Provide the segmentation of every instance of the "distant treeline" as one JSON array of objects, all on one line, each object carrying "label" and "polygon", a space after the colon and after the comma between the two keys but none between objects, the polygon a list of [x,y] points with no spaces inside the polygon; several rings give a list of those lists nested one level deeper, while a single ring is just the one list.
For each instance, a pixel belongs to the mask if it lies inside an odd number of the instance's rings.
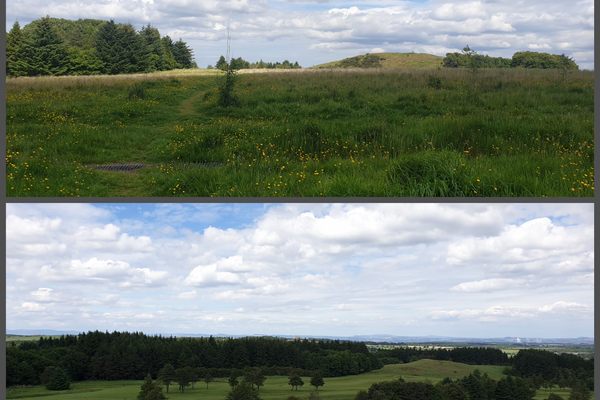
[{"label": "distant treeline", "polygon": [[[231,68],[235,70],[244,69],[300,69],[301,67],[297,61],[293,63],[285,59],[283,62],[265,62],[261,59],[260,61],[252,63],[243,59],[244,58],[238,57],[240,58],[232,58],[230,62]],[[215,68],[223,70],[226,70],[228,65],[226,58],[222,55],[215,64]],[[210,65],[209,68],[213,68]]]},{"label": "distant treeline", "polygon": [[515,53],[512,58],[492,57],[485,55],[478,54],[472,51],[463,51],[463,53],[447,53],[443,61],[443,67],[456,68],[464,67],[473,68],[526,68],[578,70],[578,65],[569,57],[565,55],[556,55],[547,53],[523,51]]},{"label": "distant treeline", "polygon": [[41,338],[37,341],[25,342],[19,344],[7,343],[7,386],[39,384],[41,375],[46,367],[53,366],[64,369],[72,380],[96,379],[101,380],[142,379],[149,373],[155,378],[160,369],[169,363],[176,368],[201,368],[215,377],[230,376],[233,371],[250,367],[263,367],[266,373],[288,374],[291,369],[299,369],[305,371],[319,371],[325,376],[339,376],[357,374],[380,368],[382,364],[362,343],[326,340],[288,340],[276,338],[242,338],[238,339],[184,338],[150,336],[140,333],[100,332],[96,331],[82,334],[63,336],[56,338]]},{"label": "distant treeline", "polygon": [[438,348],[406,347],[399,347],[391,349],[380,349],[375,353],[380,360],[385,364],[405,363],[423,359],[427,359],[442,360],[458,362],[467,364],[482,365],[486,364],[491,365],[510,365],[508,355],[499,349],[487,347],[459,347],[450,349]]},{"label": "distant treeline", "polygon": [[175,42],[168,36],[161,37],[159,30],[148,24],[139,31],[129,24],[121,24],[109,21],[86,19],[76,21],[44,17],[21,28],[17,21],[7,35],[7,76],[72,75],[114,74],[148,72],[196,67],[191,48],[181,39]]},{"label": "distant treeline", "polygon": [[[494,380],[484,373],[477,370],[463,378],[454,380],[446,378],[435,384],[427,382],[406,382],[402,378],[392,381],[382,382],[371,385],[368,391],[361,391],[355,396],[355,400],[475,400],[533,400],[536,394],[536,390],[540,387],[530,380],[512,376],[506,376],[498,380]],[[591,396],[590,388],[578,381],[572,388],[569,400],[589,400]],[[547,400],[564,400],[558,395],[550,394]]]},{"label": "distant treeline", "polygon": [[547,382],[565,387],[572,387],[581,381],[591,389],[593,384],[594,359],[585,359],[576,355],[564,353],[559,355],[545,350],[526,349],[520,350],[515,356],[510,358],[499,349],[482,347],[465,347],[449,349],[434,348],[399,347],[392,349],[378,349],[375,354],[383,364],[405,363],[423,359],[445,360],[476,365],[506,365],[510,374],[520,377],[530,379],[537,385]]}]

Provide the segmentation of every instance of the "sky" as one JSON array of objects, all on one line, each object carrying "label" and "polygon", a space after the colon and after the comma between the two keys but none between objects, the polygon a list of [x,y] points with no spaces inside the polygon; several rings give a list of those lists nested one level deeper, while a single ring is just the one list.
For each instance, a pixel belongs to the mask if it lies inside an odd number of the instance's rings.
[{"label": "sky", "polygon": [[341,336],[383,334],[403,336],[446,336],[480,338],[515,337],[593,337],[593,205],[584,204],[136,204],[7,204],[7,329],[103,330],[138,331],[149,333],[254,335]]},{"label": "sky", "polygon": [[374,0],[350,1],[322,0],[26,0],[12,0],[7,3],[7,27],[18,20],[22,25],[45,15],[69,19],[95,18],[133,24],[138,29],[149,23],[175,40],[182,39],[192,46],[199,66],[214,65],[220,55],[226,52],[227,28],[229,24],[232,38],[232,56],[250,60],[281,61],[285,59],[298,62],[305,67],[369,52],[424,52],[443,56],[448,52],[458,51],[468,45],[480,53],[510,58],[515,51],[541,51],[571,56],[582,68],[593,69],[594,0],[415,0],[409,1]]}]

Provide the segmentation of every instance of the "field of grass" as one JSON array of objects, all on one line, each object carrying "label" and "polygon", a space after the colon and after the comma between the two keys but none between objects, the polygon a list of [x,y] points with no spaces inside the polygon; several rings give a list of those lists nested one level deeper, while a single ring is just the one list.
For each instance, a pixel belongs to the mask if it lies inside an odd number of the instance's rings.
[{"label": "field of grass", "polygon": [[[408,381],[420,381],[427,380],[435,382],[447,376],[454,378],[465,376],[474,370],[475,366],[444,361],[420,360],[409,364],[388,365],[379,370],[359,375],[325,379],[325,385],[320,391],[322,400],[339,400],[352,399],[358,390],[367,390],[372,383],[396,379],[400,377]],[[74,383],[72,391],[54,394],[41,387],[18,389],[13,389],[9,394],[8,398],[19,398],[24,399],[33,398],[43,395],[50,400],[83,398],[83,392],[86,399],[133,399],[139,390],[142,381],[120,381],[118,382],[88,382]],[[169,397],[173,399],[185,399],[200,398],[208,400],[222,400],[229,389],[226,379],[219,379],[209,385],[208,389],[202,384],[197,384],[195,389],[187,391],[183,394],[173,392]],[[274,376],[267,379],[264,387],[260,390],[263,400],[284,400],[292,393],[287,382],[287,377]],[[486,372],[495,379],[501,378],[502,367],[492,366],[477,366],[482,372]],[[313,388],[308,385],[309,378],[304,377],[305,384],[298,392],[299,397],[307,397]]]},{"label": "field of grass", "polygon": [[[338,71],[301,70],[283,73],[239,74],[236,86],[240,106],[224,108],[217,105],[219,79],[214,71],[123,77],[83,77],[12,79],[7,80],[7,189],[9,196],[468,196],[593,196],[593,72],[574,72],[564,76],[555,71],[432,70]],[[114,163],[143,167],[125,172],[96,169]]]},{"label": "field of grass", "polygon": [[[501,379],[503,367],[499,366],[474,366],[446,361],[420,360],[415,362],[406,364],[388,365],[379,370],[359,375],[325,379],[325,386],[319,390],[321,399],[326,400],[352,400],[358,391],[368,389],[370,385],[377,382],[393,380],[401,377],[407,381],[427,381],[434,383],[446,377],[459,378],[467,375],[477,368],[494,379]],[[8,393],[8,399],[34,399],[40,397],[49,400],[68,400],[72,399],[107,400],[111,399],[120,400],[135,399],[142,381],[88,381],[74,383],[70,391],[56,392],[48,391],[42,387],[18,388],[12,388]],[[262,400],[285,400],[289,396],[293,394],[301,398],[307,398],[313,388],[308,385],[309,378],[303,378],[305,385],[296,392],[292,392],[287,382],[287,377],[273,376],[267,379],[264,386],[260,391]],[[229,387],[225,379],[218,379],[206,388],[205,384],[197,383],[194,389],[190,389],[183,393],[176,392],[176,387],[172,386],[168,398],[173,399],[189,399],[220,400],[224,399]],[[568,394],[568,390],[552,390],[544,389],[539,391],[537,399],[545,399],[549,393],[553,392],[563,395]]]}]

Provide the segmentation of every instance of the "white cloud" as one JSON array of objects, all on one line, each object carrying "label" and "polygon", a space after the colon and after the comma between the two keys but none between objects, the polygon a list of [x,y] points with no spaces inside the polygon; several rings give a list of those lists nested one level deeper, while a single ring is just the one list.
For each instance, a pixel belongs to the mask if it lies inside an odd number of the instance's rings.
[{"label": "white cloud", "polygon": [[46,307],[38,303],[34,302],[25,302],[21,304],[21,310],[27,312],[34,312],[43,311],[47,308]]},{"label": "white cloud", "polygon": [[191,271],[185,279],[185,284],[192,286],[213,286],[237,284],[241,282],[240,276],[232,272],[222,271],[219,270],[218,264],[209,264],[211,265],[197,266]]},{"label": "white cloud", "polygon": [[[579,263],[583,253],[588,262],[593,260],[587,255],[591,254],[585,249],[592,249],[593,233],[591,227],[582,228],[555,225],[550,218],[537,218],[518,225],[511,225],[505,228],[499,235],[487,237],[477,237],[461,239],[448,246],[447,259],[448,263],[455,265],[477,262],[483,265],[497,265],[527,268],[543,268],[547,270],[557,270],[562,271],[575,263]],[[563,255],[564,259],[558,262],[552,258]],[[576,259],[570,259],[573,255]]]},{"label": "white cloud", "polygon": [[489,335],[585,336],[594,331],[590,305],[593,301],[593,207],[589,205],[441,204],[308,204],[209,206],[205,205],[148,205],[99,205],[89,210],[94,218],[78,213],[69,218],[63,208],[32,205],[7,207],[7,216],[46,222],[39,224],[47,229],[7,238],[7,323],[10,329],[31,326],[79,329],[142,329],[148,331],[247,334],[358,334],[387,333],[403,335],[421,335],[443,330],[449,335]]},{"label": "white cloud", "polygon": [[451,290],[461,292],[486,292],[507,289],[517,289],[525,283],[525,281],[521,279],[494,278],[496,279],[488,279],[476,281],[464,282],[457,285],[451,288]]},{"label": "white cloud", "polygon": [[56,294],[55,294],[53,289],[51,288],[38,288],[37,290],[33,291],[30,293],[33,299],[34,298],[36,301],[41,302],[52,302],[56,300]]},{"label": "white cloud", "polygon": [[154,286],[164,284],[163,280],[167,277],[167,271],[157,271],[146,268],[138,268],[132,267],[129,263],[120,260],[100,259],[94,257],[84,261],[76,259],[67,264],[43,265],[40,269],[40,277],[45,280],[50,281],[87,281],[91,283],[96,282],[104,282],[116,284],[123,288],[141,286]]},{"label": "white cloud", "polygon": [[442,310],[437,310],[430,313],[430,317],[435,320],[452,319],[467,320],[472,319],[482,321],[496,321],[500,319],[518,318],[519,319],[532,319],[537,317],[541,314],[569,314],[573,317],[573,313],[578,313],[589,317],[593,312],[593,308],[590,306],[573,302],[558,301],[554,303],[537,307],[515,306],[503,306],[499,305],[481,309]]}]

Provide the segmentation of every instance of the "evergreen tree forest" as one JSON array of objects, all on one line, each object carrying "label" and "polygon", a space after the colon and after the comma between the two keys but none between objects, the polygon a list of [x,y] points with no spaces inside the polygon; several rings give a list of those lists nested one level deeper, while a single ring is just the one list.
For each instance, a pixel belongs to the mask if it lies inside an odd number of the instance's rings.
[{"label": "evergreen tree forest", "polygon": [[228,377],[242,374],[242,370],[249,367],[261,367],[265,375],[289,375],[293,369],[310,376],[317,371],[327,377],[357,374],[380,368],[382,364],[362,343],[326,340],[291,340],[264,337],[258,338],[221,339],[209,338],[183,338],[156,336],[149,336],[142,333],[94,332],[51,338],[41,338],[37,341],[25,342],[7,347],[7,386],[39,384],[41,374],[49,366],[63,368],[73,381],[98,380],[144,379],[148,372],[153,377],[168,375],[175,384],[177,379],[162,369],[169,364],[174,371],[190,367],[197,370],[197,376],[204,381],[206,377]]},{"label": "evergreen tree forest", "polygon": [[47,16],[34,21],[23,27],[16,21],[7,35],[7,76],[80,75],[140,73],[196,67],[191,48],[181,39],[175,42],[168,36],[161,37],[158,29],[148,25],[137,31],[132,25],[89,19],[71,20],[51,18]]}]

